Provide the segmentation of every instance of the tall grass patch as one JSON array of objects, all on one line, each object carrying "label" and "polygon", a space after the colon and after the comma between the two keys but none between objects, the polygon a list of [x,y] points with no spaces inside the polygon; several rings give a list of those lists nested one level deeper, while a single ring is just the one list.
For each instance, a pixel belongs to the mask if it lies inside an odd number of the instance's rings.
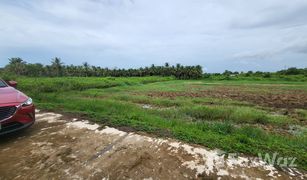
[{"label": "tall grass patch", "polygon": [[185,107],[181,109],[181,112],[185,113],[185,114],[190,116],[196,120],[201,121],[228,121],[239,124],[241,123],[256,124],[264,124],[284,125],[290,123],[291,119],[283,117],[283,116],[272,115],[268,113],[265,111],[261,110],[251,107],[226,106],[222,105],[218,106],[215,105],[211,106],[201,106]]}]

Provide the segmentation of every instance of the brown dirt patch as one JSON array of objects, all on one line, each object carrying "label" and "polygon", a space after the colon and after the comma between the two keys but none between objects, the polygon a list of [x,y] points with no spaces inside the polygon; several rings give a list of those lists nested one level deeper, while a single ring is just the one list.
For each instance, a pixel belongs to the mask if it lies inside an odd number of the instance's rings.
[{"label": "brown dirt patch", "polygon": [[153,97],[164,97],[174,99],[177,97],[208,97],[224,99],[226,98],[229,99],[241,101],[244,101],[255,104],[268,107],[280,108],[295,109],[293,108],[307,109],[307,95],[306,91],[296,90],[277,92],[268,92],[270,91],[264,92],[260,90],[262,92],[252,91],[248,91],[244,88],[240,88],[227,87],[229,88],[221,87],[217,88],[199,91],[193,92],[152,92],[147,94],[148,96]]}]

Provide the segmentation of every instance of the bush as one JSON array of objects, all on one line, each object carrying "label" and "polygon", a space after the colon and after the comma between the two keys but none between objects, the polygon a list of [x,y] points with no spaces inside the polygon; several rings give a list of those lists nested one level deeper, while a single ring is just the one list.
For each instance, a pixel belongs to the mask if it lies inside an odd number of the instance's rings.
[{"label": "bush", "polygon": [[2,71],[0,74],[0,78],[1,78],[6,81],[15,80],[16,82],[17,78],[17,75],[16,75],[12,73],[10,73],[6,71]]},{"label": "bush", "polygon": [[265,78],[270,78],[271,76],[271,74],[269,73],[264,73],[263,76]]}]

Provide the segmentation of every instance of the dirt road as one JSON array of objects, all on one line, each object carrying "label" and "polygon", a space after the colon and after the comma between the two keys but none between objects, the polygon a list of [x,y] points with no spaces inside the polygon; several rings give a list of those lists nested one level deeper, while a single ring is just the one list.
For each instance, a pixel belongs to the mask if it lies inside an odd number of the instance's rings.
[{"label": "dirt road", "polygon": [[134,133],[127,133],[113,128],[107,127],[102,128],[95,124],[91,124],[87,121],[65,117],[59,114],[49,113],[37,113],[37,121],[31,128],[26,131],[13,136],[1,137],[0,148],[0,179],[117,179],[232,179],[254,179],[258,178],[263,179],[271,178],[282,179],[302,179],[306,178],[306,174],[295,170],[291,170],[287,172],[280,171],[271,166],[260,161],[245,157],[233,157],[225,158],[221,151],[217,150],[209,150],[203,147],[185,144],[171,139],[162,139]]}]

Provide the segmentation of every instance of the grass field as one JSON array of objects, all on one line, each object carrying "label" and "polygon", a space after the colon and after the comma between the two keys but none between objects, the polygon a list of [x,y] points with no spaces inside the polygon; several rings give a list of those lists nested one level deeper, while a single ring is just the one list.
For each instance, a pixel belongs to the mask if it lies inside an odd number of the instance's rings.
[{"label": "grass field", "polygon": [[197,80],[177,80],[166,77],[144,77],[142,78],[18,78],[19,88],[33,98],[40,109],[73,113],[106,125],[151,133],[160,136],[176,138],[187,142],[200,144],[210,148],[219,148],[229,153],[236,152],[253,155],[278,152],[280,157],[295,157],[300,168],[307,169],[307,84],[303,82],[279,81],[275,80],[255,81],[251,80],[219,81],[211,79]]}]

